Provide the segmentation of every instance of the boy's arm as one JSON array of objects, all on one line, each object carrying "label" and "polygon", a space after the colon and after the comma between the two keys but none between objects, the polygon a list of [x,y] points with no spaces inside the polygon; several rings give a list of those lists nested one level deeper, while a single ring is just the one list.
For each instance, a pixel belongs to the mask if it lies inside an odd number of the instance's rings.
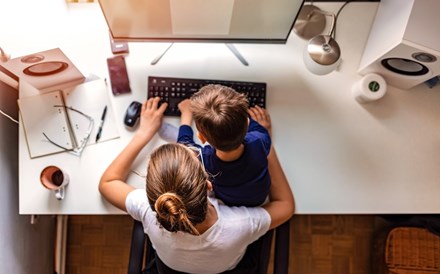
[{"label": "boy's arm", "polygon": [[191,127],[187,125],[181,125],[179,128],[177,142],[178,143],[189,145],[195,145],[194,138],[194,133]]},{"label": "boy's arm", "polygon": [[178,104],[178,107],[181,113],[181,125],[186,125],[191,126],[192,124],[192,114],[190,104],[190,99],[185,99]]},{"label": "boy's arm", "polygon": [[[266,109],[262,108],[257,105],[257,106],[249,108],[248,112],[251,118],[251,119],[248,131],[254,131],[252,130],[261,131],[261,127],[262,127],[268,132],[270,136],[272,135],[271,128],[271,121],[270,116]],[[254,119],[254,123],[252,123],[253,121]]]},{"label": "boy's arm", "polygon": [[268,132],[266,128],[259,124],[256,120],[252,118],[252,115],[249,120],[250,120],[248,130],[248,132],[255,131],[264,132],[262,133]]},{"label": "boy's arm", "polygon": [[271,123],[270,116],[266,109],[257,106],[249,108],[248,112],[250,117],[250,122],[248,130],[248,134],[257,136],[262,142],[266,151],[266,155],[268,155],[270,151],[272,146],[271,133]]},{"label": "boy's arm", "polygon": [[185,99],[178,104],[178,107],[181,113],[181,125],[179,128],[177,142],[178,143],[186,144],[195,145],[194,138],[194,133],[191,127],[192,121],[192,114],[190,106],[190,101],[189,99]]}]

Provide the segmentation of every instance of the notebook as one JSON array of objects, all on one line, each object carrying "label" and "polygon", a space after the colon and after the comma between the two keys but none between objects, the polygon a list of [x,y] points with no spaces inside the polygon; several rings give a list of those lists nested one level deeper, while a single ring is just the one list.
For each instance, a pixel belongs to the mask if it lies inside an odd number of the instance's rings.
[{"label": "notebook", "polygon": [[[99,142],[110,140],[119,137],[113,110],[106,83],[103,79],[99,79],[83,83],[74,87],[58,90],[18,99],[21,121],[25,134],[30,157],[34,158],[38,157],[66,151],[67,150],[72,151],[84,144],[84,138],[89,131],[91,133],[86,145],[94,144],[99,125],[104,108],[107,106],[107,113]],[[61,106],[71,107],[93,118],[93,126],[91,127],[90,119],[70,109]],[[48,138],[53,142],[51,143]]]}]

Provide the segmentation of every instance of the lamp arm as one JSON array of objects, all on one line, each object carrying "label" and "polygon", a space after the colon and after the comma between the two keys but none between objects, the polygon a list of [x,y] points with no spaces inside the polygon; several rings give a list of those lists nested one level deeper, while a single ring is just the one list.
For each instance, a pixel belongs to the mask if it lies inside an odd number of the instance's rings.
[{"label": "lamp arm", "polygon": [[309,18],[314,14],[312,13],[318,13],[323,14],[323,15],[332,17],[332,21],[329,33],[328,34],[330,37],[333,34],[336,20],[336,17],[334,13],[329,12],[317,9],[316,10],[312,10],[308,15],[308,19]]}]

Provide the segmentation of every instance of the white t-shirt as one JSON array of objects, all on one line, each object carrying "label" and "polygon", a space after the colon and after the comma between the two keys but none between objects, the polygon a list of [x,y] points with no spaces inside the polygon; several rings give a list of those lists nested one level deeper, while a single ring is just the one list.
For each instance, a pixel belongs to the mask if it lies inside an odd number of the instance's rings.
[{"label": "white t-shirt", "polygon": [[176,270],[191,273],[217,273],[232,269],[236,266],[243,256],[248,245],[256,240],[268,231],[271,221],[270,216],[266,210],[260,207],[246,208],[248,207],[229,207],[219,203],[217,199],[209,197],[210,202],[212,203],[217,211],[218,220],[215,224],[201,235],[197,236],[183,232],[170,232],[160,226],[156,218],[156,214],[150,207],[147,198],[145,190],[141,189],[137,189],[129,193],[126,200],[126,207],[129,214],[135,219],[143,223],[144,231],[149,237],[158,255],[166,265]]}]

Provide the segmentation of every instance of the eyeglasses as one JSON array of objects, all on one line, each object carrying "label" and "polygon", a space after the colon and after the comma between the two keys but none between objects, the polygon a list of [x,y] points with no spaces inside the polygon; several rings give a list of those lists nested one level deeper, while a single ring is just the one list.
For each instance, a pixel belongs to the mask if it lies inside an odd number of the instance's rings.
[{"label": "eyeglasses", "polygon": [[76,156],[80,156],[85,147],[86,146],[91,134],[94,125],[94,121],[92,117],[72,107],[63,105],[54,105],[54,107],[59,107],[71,110],[83,116],[89,120],[89,123],[88,128],[86,132],[83,137],[79,141],[79,145],[74,137],[73,139],[72,137],[72,142],[74,145],[73,149],[70,149],[63,146],[50,139],[44,132],[42,133],[47,140],[48,141],[52,144],[64,150],[76,155]]},{"label": "eyeglasses", "polygon": [[201,163],[204,169],[204,162],[203,158],[202,149],[200,147],[190,146],[185,146],[188,148],[193,152],[194,152]]}]

